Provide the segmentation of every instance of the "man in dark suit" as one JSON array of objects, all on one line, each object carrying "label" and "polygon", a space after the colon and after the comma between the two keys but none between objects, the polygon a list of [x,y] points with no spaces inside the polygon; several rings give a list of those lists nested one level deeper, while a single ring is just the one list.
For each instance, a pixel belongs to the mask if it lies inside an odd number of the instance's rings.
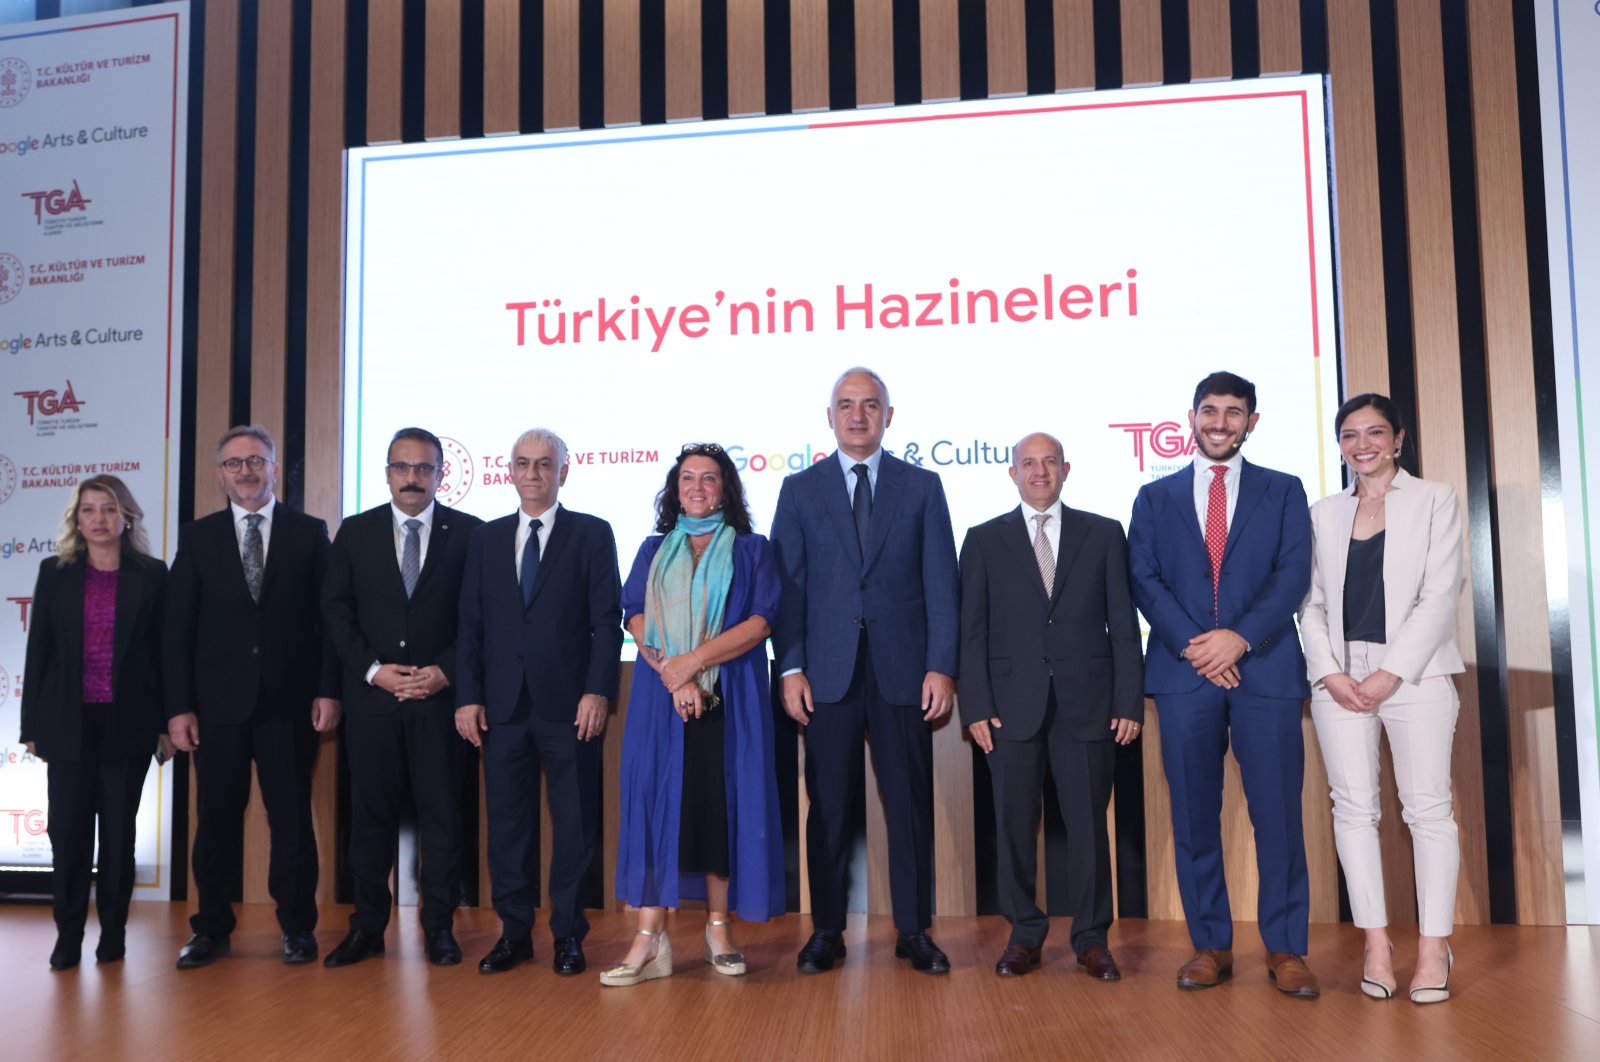
[{"label": "man in dark suit", "polygon": [[868,733],[888,828],[891,896],[898,937],[895,953],[923,972],[947,973],[949,961],[927,933],[932,917],[932,723],[951,711],[957,658],[959,591],[953,533],[939,477],[884,453],[880,444],[893,415],[886,386],[876,372],[854,367],[839,377],[833,389],[827,417],[840,447],[836,454],[783,481],[771,536],[783,581],[783,598],[774,638],[786,712],[805,728],[807,790],[810,802],[807,839],[814,933],[796,959],[801,972],[825,972],[846,954],[843,939],[855,808],[863,783],[863,736]]},{"label": "man in dark suit", "polygon": [[310,804],[311,778],[321,733],[334,729],[340,716],[337,671],[325,655],[319,601],[329,550],[326,524],[274,500],[275,444],[265,428],[246,426],[229,429],[217,446],[218,478],[230,506],[182,528],[169,582],[163,648],[169,736],[177,749],[196,754],[198,816],[192,862],[198,893],[198,912],[190,919],[194,935],[179,953],[178,968],[201,967],[228,953],[235,920],[231,902],[242,891],[242,821],[254,762],[271,834],[268,883],[283,934],[283,961],[293,965],[314,961],[318,862]]},{"label": "man in dark suit", "polygon": [[463,858],[462,751],[454,730],[454,695],[447,691],[456,672],[455,653],[461,580],[470,534],[483,521],[434,502],[443,466],[442,446],[431,432],[415,427],[398,430],[387,451],[386,473],[392,501],[345,520],[335,539],[323,595],[324,621],[343,668],[345,748],[350,770],[351,816],[348,859],[356,903],[347,937],[325,960],[326,966],[345,966],[382,953],[392,902],[389,881],[407,781],[414,799],[421,856],[421,924],[430,963],[456,965],[462,955],[452,932]]},{"label": "man in dark suit", "polygon": [[1069,467],[1057,438],[1033,433],[1014,446],[1010,472],[1023,504],[967,532],[961,552],[960,710],[974,739],[987,755],[995,803],[998,900],[1013,932],[995,970],[1002,976],[1019,976],[1038,964],[1049,923],[1036,901],[1036,835],[1047,763],[1053,777],[1067,834],[1073,946],[1079,965],[1099,980],[1118,980],[1121,974],[1106,944],[1113,913],[1110,852],[1105,820],[1112,790],[1116,743],[1128,744],[1138,736],[1143,718],[1142,667],[1138,625],[1128,586],[1126,538],[1118,521],[1067,507],[1059,501]]},{"label": "man in dark suit", "polygon": [[545,772],[553,832],[549,884],[555,972],[575,976],[587,967],[581,943],[589,928],[579,893],[599,851],[602,736],[610,700],[617,696],[621,642],[620,581],[613,530],[604,520],[558,506],[557,495],[569,472],[566,444],[551,431],[536,429],[523,433],[511,451],[511,477],[521,500],[519,512],[487,523],[472,533],[462,582],[457,657],[456,731],[483,752],[488,820],[488,851],[494,905],[502,923],[501,938],[479,964],[480,973],[502,972],[532,957],[533,895],[538,879],[533,842],[538,816],[540,764]]},{"label": "man in dark suit", "polygon": [[1150,625],[1144,690],[1156,699],[1164,767],[1169,784],[1180,895],[1196,953],[1178,972],[1179,988],[1209,988],[1232,975],[1232,922],[1224,875],[1220,821],[1225,751],[1232,741],[1254,829],[1259,878],[1258,925],[1268,951],[1269,974],[1280,991],[1309,999],[1319,994],[1317,980],[1306,965],[1309,900],[1301,805],[1304,753],[1301,712],[1309,690],[1294,617],[1310,586],[1312,542],[1306,494],[1298,478],[1245,462],[1239,451],[1258,421],[1255,385],[1230,372],[1208,375],[1196,388],[1189,420],[1198,450],[1193,465],[1142,487],[1135,501],[1129,531],[1130,571],[1135,602]]}]

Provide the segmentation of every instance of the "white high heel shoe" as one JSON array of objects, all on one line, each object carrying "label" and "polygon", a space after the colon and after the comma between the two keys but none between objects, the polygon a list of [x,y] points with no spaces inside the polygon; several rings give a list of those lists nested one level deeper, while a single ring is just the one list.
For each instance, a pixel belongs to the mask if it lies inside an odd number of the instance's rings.
[{"label": "white high heel shoe", "polygon": [[1453,970],[1453,951],[1447,943],[1447,971],[1446,978],[1443,984],[1437,986],[1412,988],[1409,993],[1413,1004],[1426,1004],[1444,1002],[1450,998],[1449,979],[1450,975]]}]

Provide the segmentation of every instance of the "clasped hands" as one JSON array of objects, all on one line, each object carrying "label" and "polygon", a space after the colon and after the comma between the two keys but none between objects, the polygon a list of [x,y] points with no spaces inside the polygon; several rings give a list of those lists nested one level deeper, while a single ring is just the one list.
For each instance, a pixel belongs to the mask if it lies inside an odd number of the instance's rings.
[{"label": "clasped hands", "polygon": [[400,701],[429,699],[450,684],[442,669],[435,665],[421,667],[391,663],[381,665],[373,676],[372,683],[395,696]]},{"label": "clasped hands", "polygon": [[1244,638],[1230,629],[1220,628],[1204,632],[1191,639],[1181,654],[1202,676],[1221,688],[1232,689],[1241,685],[1237,662],[1249,648]]},{"label": "clasped hands", "polygon": [[1337,704],[1349,711],[1362,714],[1373,712],[1398,689],[1402,680],[1392,673],[1378,668],[1359,682],[1346,673],[1336,672],[1324,677],[1320,682]]},{"label": "clasped hands", "polygon": [[699,719],[708,709],[709,694],[701,688],[696,680],[705,667],[699,655],[694,650],[667,658],[660,648],[642,644],[639,648],[640,656],[657,671],[663,685],[671,695],[674,710],[686,723],[690,718]]}]

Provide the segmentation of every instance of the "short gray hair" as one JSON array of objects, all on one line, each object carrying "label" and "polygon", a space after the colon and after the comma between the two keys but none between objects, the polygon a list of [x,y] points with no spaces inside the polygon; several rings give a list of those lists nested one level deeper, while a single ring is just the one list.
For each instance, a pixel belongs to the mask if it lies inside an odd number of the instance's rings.
[{"label": "short gray hair", "polygon": [[237,425],[227,430],[218,441],[216,450],[219,458],[225,446],[235,438],[246,437],[255,439],[263,444],[269,451],[272,460],[276,463],[276,446],[273,438],[265,427],[253,425]]},{"label": "short gray hair", "polygon": [[889,389],[885,381],[876,371],[864,366],[853,366],[844,370],[836,379],[830,392],[830,405],[832,397],[846,378],[853,375],[865,375],[869,377],[877,384],[882,396],[883,403],[886,407],[890,405]]},{"label": "short gray hair", "polygon": [[510,454],[514,457],[515,451],[525,443],[533,442],[545,444],[555,451],[557,466],[568,464],[568,447],[562,438],[551,430],[544,428],[534,428],[523,432],[514,443]]}]

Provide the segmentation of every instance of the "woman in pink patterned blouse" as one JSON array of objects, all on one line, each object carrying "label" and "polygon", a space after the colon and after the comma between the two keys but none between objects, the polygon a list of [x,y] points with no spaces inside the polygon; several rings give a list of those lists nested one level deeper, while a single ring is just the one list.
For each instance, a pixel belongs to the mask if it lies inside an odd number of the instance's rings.
[{"label": "woman in pink patterned blouse", "polygon": [[125,927],[135,878],[134,823],[153,751],[166,758],[159,636],[166,577],[164,562],[150,556],[140,509],[123,481],[103,474],[79,482],[64,516],[55,556],[42,562],[34,594],[26,657],[20,738],[30,752],[48,763],[48,824],[53,856],[53,904],[58,936],[49,964],[58,971],[78,965],[86,921],[98,817],[100,848],[97,901],[101,932],[95,957],[104,964],[122,959],[125,949]]}]

